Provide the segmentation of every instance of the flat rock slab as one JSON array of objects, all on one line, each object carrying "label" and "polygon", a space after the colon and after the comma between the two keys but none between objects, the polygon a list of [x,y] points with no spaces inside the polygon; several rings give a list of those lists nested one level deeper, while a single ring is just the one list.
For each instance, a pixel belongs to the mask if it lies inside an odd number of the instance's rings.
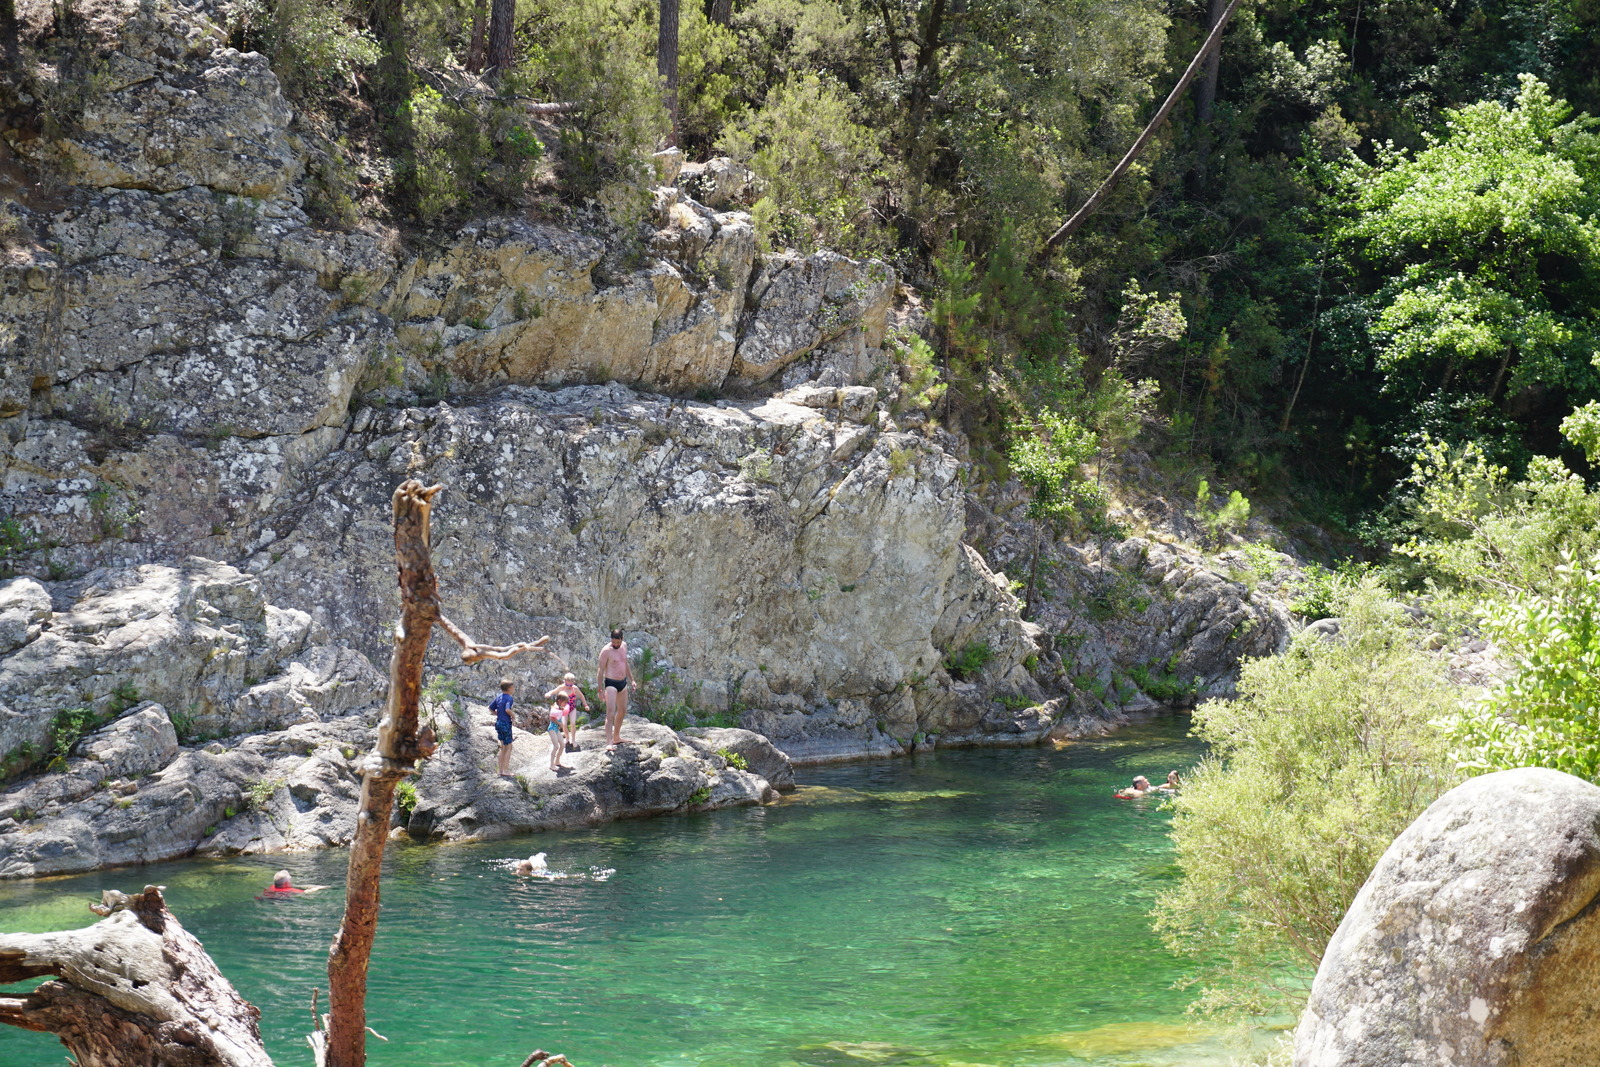
[{"label": "flat rock slab", "polygon": [[1436,801],[1388,848],[1328,945],[1297,1031],[1294,1064],[1298,1067],[1571,1067],[1600,1062],[1600,787],[1552,770],[1526,768],[1473,778]]}]

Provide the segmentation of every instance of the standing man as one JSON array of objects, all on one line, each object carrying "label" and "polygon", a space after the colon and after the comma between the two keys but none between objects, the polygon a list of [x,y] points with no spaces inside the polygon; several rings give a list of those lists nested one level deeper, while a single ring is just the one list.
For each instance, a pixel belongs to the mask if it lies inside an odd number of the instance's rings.
[{"label": "standing man", "polygon": [[495,727],[500,745],[498,755],[498,772],[501,777],[506,778],[512,777],[510,770],[513,740],[511,709],[514,701],[513,695],[514,683],[509,679],[503,679],[500,683],[501,692],[489,706],[496,716]]},{"label": "standing man", "polygon": [[606,712],[605,721],[606,751],[612,751],[622,742],[621,731],[627,708],[627,688],[632,680],[627,647],[623,640],[621,629],[612,629],[609,643],[600,650],[597,669],[597,682],[604,696]]}]

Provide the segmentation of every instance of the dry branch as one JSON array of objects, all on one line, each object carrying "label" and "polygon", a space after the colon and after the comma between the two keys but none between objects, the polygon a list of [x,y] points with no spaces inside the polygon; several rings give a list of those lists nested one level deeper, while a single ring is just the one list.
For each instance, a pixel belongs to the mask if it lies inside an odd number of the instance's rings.
[{"label": "dry branch", "polygon": [[336,1067],[364,1067],[365,1057],[367,975],[379,909],[381,864],[392,814],[395,786],[433,749],[429,732],[417,729],[425,658],[433,627],[439,625],[462,646],[462,661],[472,663],[543,649],[549,637],[509,646],[480,646],[442,615],[430,550],[431,501],[443,486],[426,487],[413,478],[396,488],[392,502],[401,614],[396,628],[387,705],[379,725],[376,751],[362,764],[363,787],[350,854],[344,919],[329,954],[329,1028],[309,1035],[318,1063]]}]

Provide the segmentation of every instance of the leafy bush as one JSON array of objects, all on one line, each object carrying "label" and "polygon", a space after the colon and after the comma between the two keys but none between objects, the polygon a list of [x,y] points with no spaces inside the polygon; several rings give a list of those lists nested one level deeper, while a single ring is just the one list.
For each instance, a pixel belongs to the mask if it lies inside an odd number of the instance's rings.
[{"label": "leafy bush", "polygon": [[542,98],[577,104],[577,111],[561,124],[560,175],[571,196],[592,197],[612,182],[641,182],[650,172],[649,156],[669,128],[658,86],[655,62],[655,4],[632,0],[538,0],[522,5],[521,17],[526,20],[528,52],[520,73],[537,87]]},{"label": "leafy bush", "polygon": [[1529,463],[1525,478],[1513,480],[1506,466],[1492,463],[1483,448],[1474,442],[1454,449],[1439,441],[1424,439],[1407,484],[1411,490],[1403,510],[1415,534],[1395,551],[1419,562],[1425,574],[1449,590],[1497,597],[1551,587],[1567,553],[1585,558],[1600,546],[1600,494],[1588,490],[1581,479],[1557,459],[1537,456]]},{"label": "leafy bush", "polygon": [[1199,691],[1199,679],[1184,680],[1176,671],[1179,654],[1175,652],[1166,662],[1157,661],[1144,665],[1136,665],[1128,669],[1128,677],[1148,696],[1159,703],[1171,705],[1185,703],[1194,698]]},{"label": "leafy bush", "polygon": [[328,93],[350,87],[355,73],[376,65],[380,55],[379,45],[367,32],[353,27],[356,20],[341,0],[248,0],[239,11],[244,39],[270,59],[272,68],[290,95],[302,105],[316,106]]},{"label": "leafy bush", "polygon": [[396,804],[402,815],[402,821],[408,821],[415,810],[417,806],[419,799],[415,783],[411,778],[401,780],[396,786],[394,797]]},{"label": "leafy bush", "polygon": [[501,201],[516,201],[543,152],[542,142],[523,125],[524,119],[515,108],[496,103],[470,104],[448,100],[430,85],[417,88],[401,111],[410,124],[414,157],[410,180],[418,214],[425,221],[431,221],[478,202],[484,192]]},{"label": "leafy bush", "polygon": [[1455,755],[1464,771],[1478,772],[1527,766],[1550,767],[1600,784],[1600,599],[1600,558],[1586,563],[1565,563],[1557,568],[1555,587],[1546,593],[1522,595],[1488,615],[1487,629],[1501,647],[1516,657],[1517,671],[1485,697],[1446,720],[1457,749]]},{"label": "leafy bush", "polygon": [[286,785],[286,778],[279,777],[261,779],[254,782],[245,790],[244,801],[247,810],[254,811],[263,811],[275,794]]},{"label": "leafy bush", "polygon": [[1212,544],[1220,547],[1226,537],[1243,530],[1249,520],[1250,503],[1239,490],[1231,491],[1226,501],[1219,506],[1214,501],[1209,481],[1203,478],[1198,483],[1196,495],[1196,516],[1206,531]]},{"label": "leafy bush", "polygon": [[1160,894],[1156,922],[1170,948],[1194,960],[1197,978],[1207,985],[1200,1004],[1209,1009],[1260,1009],[1300,998],[1324,947],[1373,865],[1398,833],[1459,778],[1434,721],[1455,707],[1458,692],[1445,679],[1440,662],[1414,647],[1415,631],[1375,580],[1367,579],[1336,609],[1346,622],[1336,640],[1305,631],[1282,656],[1251,660],[1243,666],[1237,700],[1206,702],[1194,712],[1195,731],[1212,749],[1176,800],[1173,834],[1182,881]]},{"label": "leafy bush", "polygon": [[748,770],[748,764],[745,758],[740,754],[729,749],[718,749],[717,753],[729,766],[742,771]]},{"label": "leafy bush", "polygon": [[48,763],[51,769],[64,769],[71,749],[83,736],[102,723],[105,719],[88,706],[81,706],[66,709],[57,713],[50,726],[51,752]]},{"label": "leafy bush", "polygon": [[796,75],[774,90],[760,109],[735,117],[725,128],[718,147],[731,156],[747,163],[763,181],[765,194],[751,209],[763,247],[792,246],[808,251],[821,247],[860,251],[877,247],[882,241],[881,227],[871,208],[875,184],[886,164],[872,131],[857,121],[848,94],[814,71]]}]

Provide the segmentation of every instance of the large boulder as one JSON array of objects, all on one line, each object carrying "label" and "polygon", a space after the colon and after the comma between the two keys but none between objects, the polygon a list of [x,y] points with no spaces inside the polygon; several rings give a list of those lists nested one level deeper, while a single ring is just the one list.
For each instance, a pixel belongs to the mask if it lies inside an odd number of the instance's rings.
[{"label": "large boulder", "polygon": [[1295,1067],[1572,1067],[1600,1062],[1600,859],[1600,788],[1560,772],[1530,768],[1496,773],[1469,780],[1432,804],[1385,852],[1327,947],[1296,1035]]},{"label": "large boulder", "polygon": [[[562,755],[565,768],[552,771],[549,766],[549,736],[547,731],[514,729],[510,779],[496,775],[498,744],[493,731],[493,715],[478,705],[456,715],[436,756],[428,761],[415,784],[417,803],[406,824],[412,837],[475,841],[507,836],[514,833],[585,826],[623,818],[771,802],[777,798],[777,789],[750,764],[741,769],[709,740],[679,734],[665,726],[631,718],[623,727],[624,744],[609,752],[598,728],[578,731],[579,751]],[[769,752],[757,765],[780,775],[788,769],[787,761]],[[719,739],[755,748],[748,738]]]}]

